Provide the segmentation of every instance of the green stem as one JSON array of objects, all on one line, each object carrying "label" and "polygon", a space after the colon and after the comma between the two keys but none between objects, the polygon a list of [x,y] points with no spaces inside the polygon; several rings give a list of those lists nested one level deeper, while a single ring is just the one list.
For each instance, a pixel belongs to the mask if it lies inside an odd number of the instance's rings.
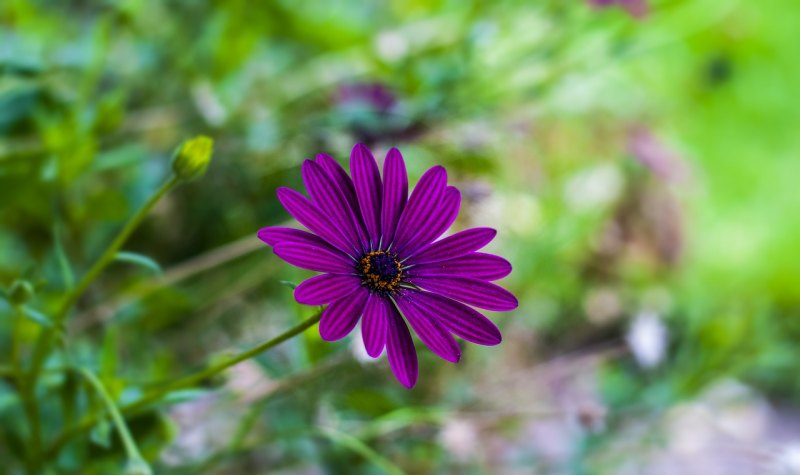
[{"label": "green stem", "polygon": [[26,448],[26,468],[28,473],[35,474],[40,471],[42,445],[41,428],[40,421],[38,416],[39,412],[38,402],[35,392],[35,387],[25,374],[22,362],[21,344],[24,318],[21,307],[15,305],[11,350],[12,369],[28,426],[29,434],[29,443]]},{"label": "green stem", "polygon": [[[154,390],[135,401],[120,408],[121,412],[125,414],[136,412],[159,400],[169,392],[193,386],[197,383],[208,379],[245,360],[249,359],[282,343],[303,332],[320,321],[322,311],[292,327],[281,334],[237,355],[219,362],[209,367],[183,377]],[[90,429],[97,421],[97,416],[92,414],[82,420],[77,424],[64,431],[53,443],[45,453],[49,457],[56,455],[61,448],[74,436]]]},{"label": "green stem", "polygon": [[71,308],[83,294],[88,287],[113,260],[122,246],[158,201],[180,182],[179,178],[174,175],[159,188],[125,225],[105,251],[75,287],[67,296],[55,316],[55,326],[61,326]]},{"label": "green stem", "polygon": [[76,369],[93,387],[102,399],[114,423],[122,441],[128,460],[129,465],[147,466],[132,436],[118,407],[107,391],[105,387],[99,379],[90,370],[83,368]]}]

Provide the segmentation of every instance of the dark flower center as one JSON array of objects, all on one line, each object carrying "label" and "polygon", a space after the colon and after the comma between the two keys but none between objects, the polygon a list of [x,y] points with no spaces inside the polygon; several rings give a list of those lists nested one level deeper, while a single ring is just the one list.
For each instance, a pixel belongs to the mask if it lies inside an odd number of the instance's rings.
[{"label": "dark flower center", "polygon": [[362,283],[372,291],[382,293],[390,293],[395,289],[402,279],[402,264],[396,259],[395,255],[385,251],[374,251],[367,254],[361,259],[357,265],[357,271],[362,279]]}]

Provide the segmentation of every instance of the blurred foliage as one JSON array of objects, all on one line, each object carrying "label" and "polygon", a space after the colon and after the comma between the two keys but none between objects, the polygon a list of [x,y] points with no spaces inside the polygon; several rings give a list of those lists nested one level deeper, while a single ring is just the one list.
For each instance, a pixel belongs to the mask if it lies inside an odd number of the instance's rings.
[{"label": "blurred foliage", "polygon": [[[326,343],[313,330],[217,379],[127,418],[135,439],[157,473],[315,473],[459,473],[611,473],[624,462],[631,424],[648,424],[722,378],[742,381],[774,402],[794,406],[800,402],[800,288],[800,220],[796,184],[800,171],[800,63],[796,62],[797,22],[793,1],[652,0],[649,15],[636,20],[619,7],[596,8],[582,2],[375,1],[3,0],[0,11],[0,286],[17,297],[24,282],[26,300],[0,300],[0,369],[7,368],[11,347],[30,347],[64,294],[101,254],[118,229],[167,177],[174,145],[200,132],[214,138],[216,158],[204,179],[183,185],[167,197],[128,242],[124,253],[89,290],[70,319],[66,339],[75,362],[92,365],[115,400],[132,401],[153,382],[170,381],[229,352],[266,339],[316,311],[294,304],[289,285],[308,275],[278,261],[255,238],[256,229],[288,220],[273,193],[278,186],[301,187],[299,165],[304,158],[328,151],[344,162],[354,141],[365,141],[380,152],[397,145],[405,155],[413,181],[433,164],[443,164],[466,198],[458,226],[487,225],[500,229],[492,248],[512,261],[516,271],[503,283],[521,298],[519,311],[496,318],[507,340],[498,348],[465,347],[464,363],[452,367],[421,350],[421,385],[409,392],[395,383],[384,362],[360,363],[348,342]],[[574,436],[565,455],[555,458],[529,440],[543,411],[564,416],[563,398],[539,370],[591,359],[598,403],[609,409],[605,429]],[[60,356],[49,359],[37,397],[43,406],[45,446],[101,402],[67,371]],[[52,474],[117,474],[125,459],[116,433],[103,420],[88,434],[79,434],[52,456]],[[28,432],[11,377],[0,380],[0,459],[12,475],[21,471]],[[660,315],[669,331],[665,361],[651,370],[638,366],[624,342],[631,321],[644,310]],[[459,454],[471,429],[480,442],[471,453]],[[660,444],[656,433],[639,445]]]}]

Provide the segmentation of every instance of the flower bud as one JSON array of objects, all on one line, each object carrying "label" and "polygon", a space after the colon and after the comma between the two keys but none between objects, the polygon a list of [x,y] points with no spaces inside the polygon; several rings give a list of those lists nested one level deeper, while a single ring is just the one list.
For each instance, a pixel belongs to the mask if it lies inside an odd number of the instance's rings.
[{"label": "flower bud", "polygon": [[213,140],[209,137],[200,135],[184,141],[176,151],[173,158],[172,167],[176,176],[182,180],[187,181],[202,177],[205,173],[211,159],[213,151]]},{"label": "flower bud", "polygon": [[34,289],[30,282],[17,279],[19,280],[14,281],[8,291],[8,299],[11,304],[15,306],[25,305],[34,295]]}]

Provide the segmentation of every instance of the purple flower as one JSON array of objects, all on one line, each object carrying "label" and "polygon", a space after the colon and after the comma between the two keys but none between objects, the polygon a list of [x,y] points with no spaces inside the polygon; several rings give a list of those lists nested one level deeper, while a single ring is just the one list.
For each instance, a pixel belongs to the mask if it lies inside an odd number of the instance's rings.
[{"label": "purple flower", "polygon": [[649,8],[648,4],[646,0],[588,0],[590,4],[596,7],[606,7],[614,5],[617,5],[627,10],[630,15],[634,17],[641,18],[647,15]]},{"label": "purple flower", "polygon": [[258,236],[282,259],[295,266],[323,273],[300,284],[295,290],[296,301],[309,305],[329,304],[322,314],[319,329],[322,338],[329,341],[339,340],[349,334],[361,318],[361,333],[367,353],[375,359],[386,348],[391,369],[403,386],[414,387],[418,374],[417,355],[406,321],[425,345],[441,358],[454,363],[460,360],[461,350],[453,335],[477,344],[498,345],[502,337],[495,324],[470,306],[496,311],[507,311],[518,307],[517,299],[508,291],[490,282],[507,276],[511,271],[511,263],[498,256],[477,252],[494,238],[496,231],[488,228],[468,229],[437,240],[455,221],[460,205],[460,192],[448,184],[446,171],[441,165],[429,169],[408,197],[408,180],[403,157],[397,149],[391,149],[385,159],[382,179],[375,159],[366,145],[357,144],[352,150],[350,164],[352,179],[330,156],[322,154],[303,163],[302,174],[310,199],[289,188],[278,188],[277,196],[287,211],[311,232],[281,227],[270,227],[259,230]]}]

